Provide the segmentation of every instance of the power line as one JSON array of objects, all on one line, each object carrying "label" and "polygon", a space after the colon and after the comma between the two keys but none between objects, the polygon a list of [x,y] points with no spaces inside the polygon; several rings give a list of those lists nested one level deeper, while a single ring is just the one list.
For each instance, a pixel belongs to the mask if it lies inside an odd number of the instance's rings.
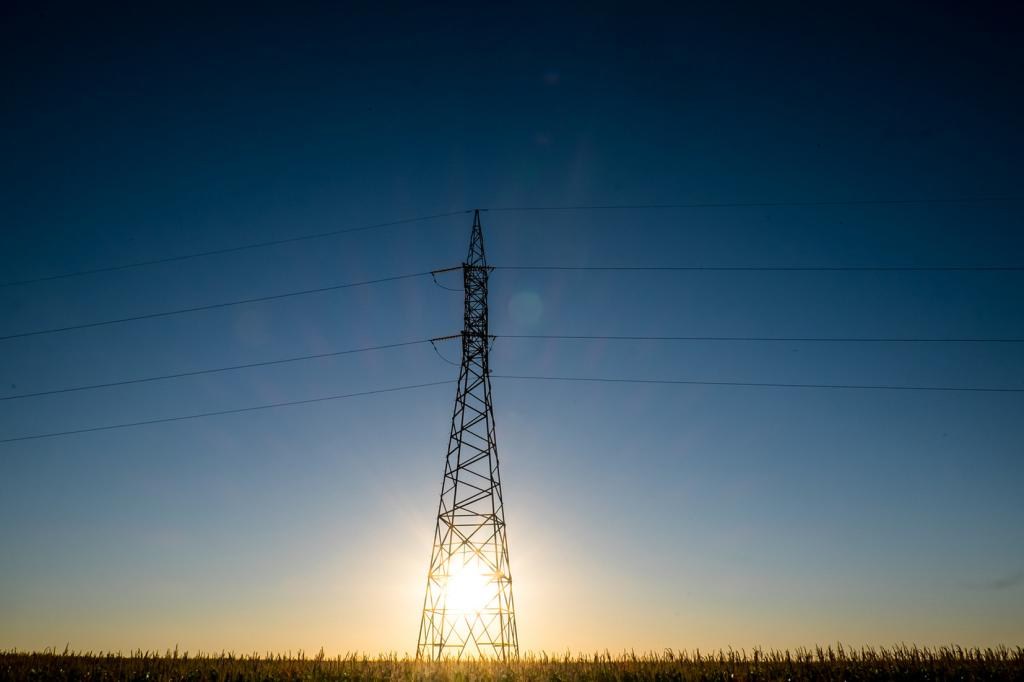
[{"label": "power line", "polygon": [[[918,343],[1002,343],[1011,344],[1024,343],[1024,338],[936,337],[765,337],[743,336],[649,336],[627,335],[500,335],[492,335],[492,339],[593,341],[597,340],[626,341],[763,342]],[[455,335],[304,355],[246,363],[93,384],[61,388],[1,397],[1,402],[130,385],[277,365],[430,343],[440,358],[448,364],[458,365],[442,355],[436,345],[437,342],[461,339],[461,335]]]},{"label": "power line", "polygon": [[500,379],[528,380],[633,384],[687,385],[741,387],[859,390],[946,392],[1011,393],[1024,393],[1024,388],[964,387],[905,385],[828,384],[759,382],[647,379],[594,377],[542,376],[532,375],[495,375],[491,378]]},{"label": "power line", "polygon": [[429,276],[432,274],[428,271],[329,286],[224,302],[145,314],[96,322],[45,329],[0,336],[0,341],[103,326],[190,313],[282,299],[324,292],[371,285]]},{"label": "power line", "polygon": [[251,243],[175,256],[164,257],[118,265],[75,271],[52,275],[0,283],[0,287],[23,285],[95,274],[125,270],[216,255],[220,255],[242,251],[322,238],[432,220],[470,213],[466,210],[455,211],[373,224],[352,228],[340,229],[285,238]]},{"label": "power line", "polygon": [[[1017,197],[967,197],[960,198],[885,199],[873,200],[727,202],[709,202],[646,204],[623,204],[548,206],[514,206],[483,208],[480,211],[509,212],[619,210],[704,209],[727,208],[758,208],[907,205],[1000,203],[1011,203],[1023,201]],[[372,224],[357,227],[332,230],[258,242],[253,242],[227,247],[95,268],[86,269],[12,281],[0,282],[0,288],[73,278],[95,274],[120,271],[274,246],[433,220],[471,213],[471,208]]]},{"label": "power line", "polygon": [[511,335],[497,334],[495,338],[514,339],[563,340],[658,341],[745,342],[809,342],[872,343],[1002,343],[1011,344],[1024,343],[1024,338],[958,337],[789,337],[767,336],[649,336],[627,335],[557,335],[523,334]]},{"label": "power line", "polygon": [[707,202],[644,204],[607,204],[585,205],[495,207],[479,209],[482,211],[501,212],[581,211],[592,210],[642,210],[687,209],[742,208],[814,207],[909,205],[1000,203],[1020,202],[1023,198],[1004,196],[986,197],[942,198],[855,200],[728,202]]},{"label": "power line", "polygon": [[521,271],[626,271],[649,272],[659,271],[674,272],[679,271],[710,272],[888,272],[1012,272],[1024,271],[1024,266],[576,266],[554,265],[522,265],[502,266],[492,266],[494,270]]},{"label": "power line", "polygon": [[171,417],[101,426],[0,439],[0,444],[79,434],[157,424],[197,419],[201,418],[272,409],[289,406],[304,405],[322,402],[423,388],[454,383],[455,379],[439,381],[343,394],[333,395],[301,400],[280,402],[240,408],[191,414]]},{"label": "power line", "polygon": [[448,364],[459,367],[461,364],[453,362],[444,356],[440,351],[436,345],[438,341],[445,341],[456,337],[438,337],[440,338],[431,339],[430,342],[433,349],[435,353],[440,359]]},{"label": "power line", "polygon": [[277,365],[302,361],[410,346],[419,344],[432,343],[431,339],[417,340],[329,352],[297,356],[271,360],[196,370],[102,383],[49,390],[10,396],[0,397],[0,401],[6,401],[114,387],[225,372],[229,371]]},{"label": "power line", "polygon": [[[687,380],[552,376],[538,375],[515,375],[493,374],[491,379],[576,382],[621,384],[678,385],[735,387],[804,389],[928,392],[1011,393],[1024,393],[1024,388],[968,387],[940,386],[845,384],[758,382]],[[0,439],[0,444],[165,423],[314,403],[456,383],[456,379],[439,381],[293,401],[287,401],[261,405],[132,422]]]},{"label": "power line", "polygon": [[[492,266],[493,270],[550,271],[1024,271],[1024,266]],[[0,336],[1,341],[164,317],[295,297],[331,291],[429,276],[436,279],[436,274],[459,268],[447,268],[438,270],[413,273],[357,282],[328,286],[177,309],[143,314],[108,320],[36,330]],[[782,340],[816,340],[812,339],[777,339]],[[758,340],[754,339],[734,339],[739,340]]]},{"label": "power line", "polygon": [[[288,298],[428,276],[434,278],[437,274],[460,268],[446,268],[437,270],[406,274],[376,279],[282,293],[144,314],[94,322],[43,329],[0,336],[2,341],[164,317]],[[493,266],[493,270],[560,271],[1024,271],[1024,266],[975,266],[899,267],[793,266],[587,266]]]}]

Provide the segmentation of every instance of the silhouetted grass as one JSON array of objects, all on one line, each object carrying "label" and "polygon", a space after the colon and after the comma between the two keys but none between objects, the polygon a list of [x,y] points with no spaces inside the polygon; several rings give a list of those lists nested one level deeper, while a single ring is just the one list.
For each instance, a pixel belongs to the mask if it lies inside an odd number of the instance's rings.
[{"label": "silhouetted grass", "polygon": [[659,654],[570,656],[529,655],[514,663],[475,661],[429,663],[395,656],[371,657],[362,656],[324,657],[265,655],[204,654],[136,652],[129,655],[81,653],[0,653],[0,680],[143,680],[156,682],[178,680],[229,682],[240,681],[359,680],[416,680],[444,682],[543,680],[571,681],[716,680],[728,681],[807,680],[1024,680],[1024,648],[965,649],[958,647],[923,648],[902,646],[891,648],[849,650],[839,646],[795,651],[722,651],[710,654],[666,651]]}]

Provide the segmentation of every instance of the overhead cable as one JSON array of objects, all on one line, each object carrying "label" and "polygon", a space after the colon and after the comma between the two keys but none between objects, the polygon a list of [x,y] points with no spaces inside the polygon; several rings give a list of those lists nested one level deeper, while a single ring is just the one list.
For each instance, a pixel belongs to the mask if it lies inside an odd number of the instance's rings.
[{"label": "overhead cable", "polygon": [[[768,337],[746,336],[682,336],[588,335],[498,334],[490,336],[492,342],[498,338],[518,340],[622,341],[709,342],[802,342],[875,343],[916,343],[1015,344],[1024,343],[1024,338],[940,337]],[[461,335],[446,336],[313,354],[301,355],[248,363],[223,366],[92,384],[67,387],[0,397],[0,402],[93,390],[262,367],[397,348],[430,343],[440,358],[448,364],[460,366],[444,356],[436,346],[437,342],[461,339]]]},{"label": "overhead cable", "polygon": [[[562,376],[491,374],[491,379],[587,383],[706,386],[721,387],[865,391],[983,393],[1015,394],[1024,393],[1024,388],[867,384],[842,384],[720,381],[698,380]],[[0,444],[148,425],[165,423],[314,403],[456,383],[459,380],[444,380],[419,384],[298,400],[140,421],[20,436],[0,440]]]},{"label": "overhead cable", "polygon": [[718,342],[815,342],[860,343],[970,343],[1013,344],[1024,343],[1024,338],[986,337],[844,337],[833,336],[827,337],[794,336],[790,337],[780,336],[654,336],[632,335],[584,335],[498,334],[497,337],[508,339],[568,340],[657,341],[695,341]]},{"label": "overhead cable", "polygon": [[111,430],[197,419],[209,417],[272,409],[290,406],[306,405],[315,403],[410,390],[455,383],[456,379],[439,381],[343,394],[332,395],[302,400],[288,401],[238,408],[139,421],[36,434],[0,439],[0,444]]},{"label": "overhead cable", "polygon": [[419,344],[432,343],[431,339],[417,340],[337,351],[295,356],[278,359],[195,370],[87,385],[83,385],[0,397],[0,401],[7,401],[114,387],[210,374],[311,360],[410,346]]},{"label": "overhead cable", "polygon": [[[682,203],[621,204],[505,206],[482,208],[478,210],[493,212],[554,212],[609,210],[634,210],[756,208],[815,207],[969,204],[996,203],[1016,203],[1024,199],[1010,196],[988,196],[990,197],[862,199],[811,201],[698,202]],[[4,282],[0,282],[0,288],[73,278],[96,274],[120,271],[268,247],[433,220],[472,213],[472,208],[452,211],[349,228],[344,228],[256,242],[251,242],[220,248],[85,269]]]},{"label": "overhead cable", "polygon": [[980,265],[910,266],[882,266],[878,265],[864,266],[815,265],[803,266],[769,266],[763,265],[741,266],[653,266],[647,265],[625,266],[585,266],[563,265],[499,265],[490,267],[494,270],[517,271],[591,271],[682,272],[686,271],[701,272],[891,272],[1015,272],[1024,271],[1024,265],[998,265],[992,266]]},{"label": "overhead cable", "polygon": [[425,271],[375,279],[295,291],[204,305],[151,313],[87,323],[43,329],[0,336],[0,341],[69,331],[137,321],[165,317],[248,304],[258,303],[325,292],[430,276],[430,271]]},{"label": "overhead cable", "polygon": [[163,257],[117,265],[74,271],[57,274],[0,283],[0,287],[5,287],[71,278],[94,274],[118,271],[173,262],[177,262],[209,256],[227,254],[247,250],[274,246],[384,228],[466,214],[472,212],[467,210],[454,211],[372,224],[351,228],[345,228],[258,242],[252,242],[234,246],[179,255]]},{"label": "overhead cable", "polygon": [[501,212],[527,212],[613,210],[705,209],[728,208],[826,207],[903,205],[925,205],[999,203],[1012,203],[1024,201],[1021,197],[1005,196],[988,196],[981,197],[859,199],[806,201],[770,201],[724,202],[655,203],[601,204],[579,205],[546,205],[497,207],[481,208],[480,211]]},{"label": "overhead cable", "polygon": [[492,379],[530,380],[627,384],[646,384],[774,388],[797,389],[821,389],[887,391],[963,392],[988,393],[1024,393],[1024,388],[976,387],[869,384],[838,384],[722,381],[668,379],[555,376],[525,375],[503,375],[493,374]]}]

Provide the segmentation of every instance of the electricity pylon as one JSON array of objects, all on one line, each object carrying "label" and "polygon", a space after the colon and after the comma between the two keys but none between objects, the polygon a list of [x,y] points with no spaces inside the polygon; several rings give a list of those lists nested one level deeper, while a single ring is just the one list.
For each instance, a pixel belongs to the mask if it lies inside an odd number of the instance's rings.
[{"label": "electricity pylon", "polygon": [[475,212],[467,261],[463,265],[465,305],[461,363],[417,647],[417,658],[439,659],[468,657],[508,660],[518,657],[518,644],[495,432],[488,357],[489,345],[487,296],[489,269],[486,262],[480,216]]}]

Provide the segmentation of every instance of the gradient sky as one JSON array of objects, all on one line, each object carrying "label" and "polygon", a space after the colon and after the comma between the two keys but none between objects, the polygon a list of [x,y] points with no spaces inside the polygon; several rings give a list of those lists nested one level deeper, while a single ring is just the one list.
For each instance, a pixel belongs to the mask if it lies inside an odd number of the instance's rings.
[{"label": "gradient sky", "polygon": [[[815,15],[803,3],[756,8],[731,3],[688,10],[608,4],[575,13],[540,5],[510,11],[329,5],[294,9],[64,8],[4,5],[0,31],[4,91],[0,117],[1,280],[16,280],[473,207],[1022,196],[1021,15],[980,5],[839,5]],[[1018,395],[539,383],[496,379],[494,391],[520,640],[526,650],[795,646],[819,643],[1013,645],[1024,643],[1024,400]],[[412,651],[415,644],[453,397],[450,386],[194,421],[0,445],[0,648],[272,650]],[[1019,273],[603,273],[495,272],[490,291],[495,334],[583,334],[1024,337],[1024,276]],[[494,265],[1022,265],[1022,202],[959,204],[482,214],[488,254]],[[460,296],[420,279],[176,317],[0,342],[0,396],[457,333]],[[469,215],[216,257],[0,289],[0,335],[456,265],[465,256]],[[496,373],[780,382],[1024,386],[1024,349],[1021,345],[499,341],[491,361]],[[0,404],[0,438],[455,378],[456,371],[425,345],[346,357]]]}]

